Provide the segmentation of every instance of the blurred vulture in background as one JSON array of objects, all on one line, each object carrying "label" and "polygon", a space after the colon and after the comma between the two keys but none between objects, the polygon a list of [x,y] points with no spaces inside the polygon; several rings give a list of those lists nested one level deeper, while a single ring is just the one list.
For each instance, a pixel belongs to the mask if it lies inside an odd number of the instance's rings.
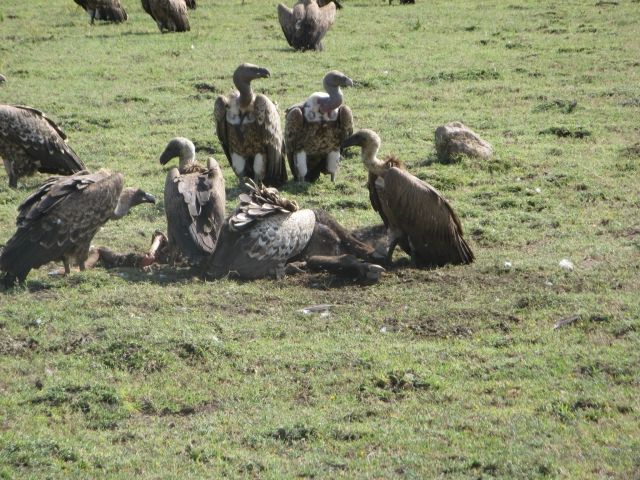
[{"label": "blurred vulture in background", "polygon": [[57,174],[70,174],[83,170],[85,166],[74,151],[66,143],[66,135],[55,123],[39,110],[25,106],[0,105],[0,152],[9,180],[9,187],[16,188],[18,178],[38,172]]},{"label": "blurred vulture in background", "polygon": [[323,38],[335,21],[337,4],[333,1],[323,1],[324,6],[321,6],[318,0],[300,0],[291,9],[282,4],[278,4],[278,15],[279,21],[286,39],[290,46],[300,51],[311,50],[316,50],[320,51],[324,48],[321,42]]},{"label": "blurred vulture in background", "polygon": [[[400,4],[415,4],[415,0],[399,0]],[[389,0],[389,5],[391,5],[393,0]]]},{"label": "blurred vulture in background", "polygon": [[131,207],[144,202],[156,203],[154,197],[137,188],[123,188],[124,179],[122,174],[101,170],[92,174],[84,170],[68,177],[54,177],[47,180],[19,206],[19,213],[17,219],[17,231],[8,241],[0,256],[0,270],[5,272],[4,283],[7,288],[14,285],[16,281],[24,282],[30,270],[52,261],[62,261],[68,275],[71,263],[78,263],[80,270],[84,270],[84,263],[89,253],[90,242],[100,227],[110,219],[117,219],[126,215]]},{"label": "blurred vulture in background", "polygon": [[196,0],[185,0],[186,4],[188,9],[196,9],[197,7]]},{"label": "blurred vulture in background", "polygon": [[6,83],[6,77],[4,75],[0,74],[0,85]]},{"label": "blurred vulture in background", "polygon": [[378,135],[371,130],[364,129],[348,138],[343,144],[344,148],[356,145],[361,147],[362,160],[369,173],[368,186],[371,204],[380,215],[388,231],[389,243],[387,261],[391,262],[394,249],[399,244],[410,256],[415,267],[436,267],[448,264],[468,264],[474,260],[474,255],[463,237],[463,230],[460,221],[448,201],[433,187],[407,172],[399,161],[394,157],[387,157],[384,161],[376,158],[381,143]]},{"label": "blurred vulture in background", "polygon": [[[182,32],[189,31],[190,27],[187,10],[187,3],[183,0],[142,0],[142,6],[146,13],[150,15],[156,22],[161,33],[167,32]],[[193,3],[195,9],[195,0],[193,2]]]},{"label": "blurred vulture in background", "polygon": [[90,23],[94,25],[94,20],[98,20],[114,22],[124,22],[128,17],[126,12],[119,0],[74,0],[76,4],[80,5],[87,13],[90,18]]},{"label": "blurred vulture in background", "polygon": [[284,157],[284,143],[278,110],[268,97],[262,94],[254,94],[251,87],[251,81],[258,78],[270,78],[270,73],[267,69],[246,63],[239,66],[234,72],[233,81],[237,89],[227,97],[219,96],[214,105],[214,116],[217,136],[236,176],[241,180],[245,177],[252,178],[256,182],[271,186],[279,186],[285,183],[287,179],[286,167]]},{"label": "blurred vulture in background", "polygon": [[226,200],[223,174],[217,162],[212,158],[208,159],[206,167],[197,163],[195,157],[195,146],[189,139],[178,137],[171,140],[160,157],[160,163],[164,165],[173,158],[179,157],[179,167],[170,169],[167,175],[164,191],[164,199],[167,222],[169,247],[173,250],[171,259],[175,260],[175,253],[180,253],[190,264],[196,264],[215,250],[217,238],[225,218],[225,204]]},{"label": "blurred vulture in background", "polygon": [[373,263],[376,259],[374,249],[357,240],[325,212],[299,208],[297,204],[282,197],[276,189],[248,183],[249,193],[239,194],[240,205],[224,224],[213,256],[206,259],[202,266],[204,276],[218,278],[228,276],[250,279],[269,277],[281,278],[290,266],[292,272],[304,267],[315,270],[324,270],[369,280],[377,280],[384,269]]},{"label": "blurred vulture in background", "polygon": [[300,182],[312,182],[318,179],[320,173],[327,173],[331,175],[331,180],[335,181],[338,167],[341,156],[341,143],[353,133],[353,123],[351,109],[343,104],[343,95],[340,87],[353,86],[352,80],[339,71],[331,71],[324,76],[323,83],[326,92],[315,92],[303,103],[292,106],[286,111],[285,140],[288,161],[294,177]]}]

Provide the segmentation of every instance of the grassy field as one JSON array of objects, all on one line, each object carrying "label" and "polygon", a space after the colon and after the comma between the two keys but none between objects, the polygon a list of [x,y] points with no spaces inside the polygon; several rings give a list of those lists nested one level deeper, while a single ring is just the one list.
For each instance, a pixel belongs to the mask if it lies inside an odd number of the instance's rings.
[{"label": "grassy field", "polygon": [[[640,2],[542,1],[453,2],[418,0],[415,6],[390,6],[379,0],[346,0],[322,52],[296,53],[288,47],[277,23],[275,1],[203,0],[191,16],[191,33],[161,35],[136,0],[124,0],[130,19],[122,25],[88,25],[86,15],[70,0],[2,0],[0,7],[0,70],[9,80],[0,90],[0,103],[28,104],[44,110],[67,131],[69,142],[91,169],[105,167],[125,173],[127,183],[161,196],[166,169],[157,163],[159,154],[172,136],[187,136],[197,144],[201,160],[212,154],[225,168],[229,209],[235,205],[239,187],[213,131],[212,114],[214,97],[232,90],[231,73],[242,61],[266,66],[273,75],[253,85],[285,108],[319,89],[324,72],[339,68],[357,82],[345,94],[359,128],[373,128],[383,137],[382,154],[396,153],[413,173],[440,189],[458,212],[478,261],[472,265],[424,271],[403,268],[386,273],[377,285],[365,286],[321,274],[251,282],[204,282],[166,267],[150,272],[92,270],[62,278],[47,276],[53,265],[32,272],[25,287],[0,295],[0,478],[568,478],[640,478],[640,177]],[[335,185],[326,177],[306,190],[290,183],[284,191],[303,206],[326,209],[350,228],[379,222],[364,188],[367,176],[357,155],[344,160]],[[125,219],[105,225],[93,242],[121,251],[146,251],[153,229],[166,227],[162,201],[154,207],[141,206]],[[495,146],[492,161],[465,160],[451,164],[437,163],[433,143],[436,126],[460,119]],[[10,190],[3,172],[0,176],[0,245],[13,234],[17,206],[45,177],[24,178],[17,190]],[[328,315],[302,314],[302,307],[331,303]],[[578,320],[554,331],[554,322],[573,316]],[[560,269],[562,258],[574,263],[573,271]]]}]

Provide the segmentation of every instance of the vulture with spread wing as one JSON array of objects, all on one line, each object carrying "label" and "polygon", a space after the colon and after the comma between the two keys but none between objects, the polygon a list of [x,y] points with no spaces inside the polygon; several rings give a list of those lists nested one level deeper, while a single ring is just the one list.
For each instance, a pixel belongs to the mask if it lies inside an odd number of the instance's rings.
[{"label": "vulture with spread wing", "polygon": [[376,158],[380,145],[380,138],[374,131],[364,129],[348,138],[343,144],[344,148],[356,145],[362,148],[361,154],[363,162],[369,172],[368,187],[372,206],[380,214],[388,231],[389,238],[388,261],[390,262],[395,248],[398,244],[410,255],[415,266],[428,268],[442,266],[446,264],[468,264],[474,260],[474,255],[463,237],[463,230],[460,221],[448,201],[433,187],[407,172],[399,161],[394,156],[383,160]]},{"label": "vulture with spread wing", "polygon": [[170,169],[167,175],[164,191],[164,199],[168,230],[168,240],[170,248],[180,254],[192,264],[196,264],[214,252],[218,236],[225,218],[225,204],[226,200],[223,174],[221,168],[213,158],[208,159],[206,167],[197,163],[195,157],[195,146],[189,139],[178,137],[171,140],[160,157],[160,163],[164,165],[173,158],[179,157],[179,167]]},{"label": "vulture with spread wing", "polygon": [[82,7],[86,11],[89,16],[91,25],[95,20],[99,20],[118,23],[126,21],[128,17],[124,8],[119,0],[74,0],[76,4]]},{"label": "vulture with spread wing", "polygon": [[126,215],[131,207],[144,202],[155,203],[155,198],[140,189],[123,187],[124,180],[122,174],[101,170],[95,173],[83,171],[67,177],[54,177],[47,180],[19,206],[19,213],[17,219],[17,231],[8,241],[0,256],[0,270],[5,272],[4,281],[5,286],[10,287],[17,281],[24,282],[30,270],[52,261],[63,261],[66,273],[70,272],[71,262],[79,263],[80,270],[84,270],[84,263],[88,256],[90,243],[99,228],[110,219],[117,219]]},{"label": "vulture with spread wing", "polygon": [[258,78],[269,78],[271,73],[266,69],[246,63],[239,66],[234,72],[233,81],[237,89],[228,96],[219,96],[214,105],[215,125],[217,136],[235,174],[241,181],[245,176],[254,179],[256,183],[262,183],[272,186],[280,186],[286,182],[287,176],[284,154],[284,143],[278,110],[268,97],[262,94],[254,94],[251,85],[251,81]]},{"label": "vulture with spread wing", "polygon": [[373,248],[356,239],[325,212],[299,208],[297,204],[282,197],[276,189],[248,184],[249,192],[239,195],[240,205],[225,222],[219,237],[214,255],[206,259],[202,266],[204,275],[213,278],[229,276],[250,279],[269,277],[281,278],[286,272],[288,263],[301,262],[309,268],[331,271],[365,279],[376,280],[384,269],[374,263],[378,259]]},{"label": "vulture with spread wing", "polygon": [[85,166],[74,151],[66,143],[66,135],[57,125],[42,112],[31,107],[21,106],[0,105],[0,155],[3,159],[5,169],[8,175],[10,187],[16,188],[18,179],[23,176],[31,175],[37,171],[44,173],[61,174],[70,174],[83,170]]},{"label": "vulture with spread wing", "polygon": [[161,33],[168,32],[185,32],[190,30],[190,27],[187,10],[188,10],[186,0],[141,0],[143,9],[154,19]]},{"label": "vulture with spread wing", "polygon": [[315,92],[303,103],[292,106],[286,111],[285,140],[287,156],[290,168],[295,178],[300,182],[313,182],[319,178],[320,173],[327,173],[331,175],[331,180],[335,181],[338,167],[341,156],[341,143],[353,133],[353,121],[351,109],[343,103],[342,87],[352,86],[354,81],[339,71],[331,71],[326,74],[323,80],[323,84],[326,92]]},{"label": "vulture with spread wing", "polygon": [[325,5],[321,6],[319,0],[300,0],[291,9],[282,4],[278,4],[277,10],[280,24],[286,39],[289,45],[297,50],[305,51],[306,50],[323,50],[322,40],[335,21],[337,2],[331,1],[323,1]]}]

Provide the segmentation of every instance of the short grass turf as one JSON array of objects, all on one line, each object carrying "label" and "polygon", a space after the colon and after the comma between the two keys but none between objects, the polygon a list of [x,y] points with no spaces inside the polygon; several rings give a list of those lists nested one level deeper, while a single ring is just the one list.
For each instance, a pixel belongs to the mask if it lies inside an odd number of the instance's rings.
[{"label": "short grass turf", "polygon": [[[321,53],[291,51],[278,28],[275,1],[201,0],[191,15],[190,33],[161,35],[136,0],[124,0],[130,18],[125,24],[88,26],[86,15],[70,0],[3,0],[0,6],[0,70],[9,80],[0,87],[0,103],[28,104],[44,110],[66,130],[70,143],[91,169],[103,167],[124,172],[127,182],[161,196],[166,170],[157,160],[168,139],[181,134],[195,141],[202,159],[212,154],[224,165],[229,209],[235,205],[239,188],[212,129],[214,97],[232,90],[231,75],[238,63],[249,62],[270,68],[272,77],[254,83],[283,109],[319,89],[325,72],[338,68],[356,81],[345,94],[359,128],[373,128],[383,137],[382,154],[396,153],[414,174],[440,189],[458,212],[478,260],[472,265],[427,271],[403,268],[385,274],[377,285],[367,286],[321,274],[251,282],[204,282],[166,267],[150,273],[98,269],[61,278],[47,276],[52,264],[31,273],[26,286],[0,295],[0,478],[603,478],[640,478],[639,334],[640,160],[640,5],[637,0],[541,2],[526,1],[452,2],[419,0],[411,7],[375,0],[346,0]],[[335,185],[325,178],[305,189],[289,184],[285,193],[306,207],[325,208],[349,228],[380,222],[367,200],[365,170],[356,155],[344,160]],[[105,225],[93,242],[122,252],[146,250],[152,231],[165,225],[162,201],[140,207],[125,219]],[[434,152],[434,128],[455,119],[464,122],[495,146],[494,159],[439,163]],[[42,174],[26,179],[13,191],[0,173],[0,245],[13,234],[17,205],[45,178]],[[305,305],[331,304],[329,315],[299,313]],[[576,320],[554,331],[554,322],[571,317]],[[559,268],[562,258],[573,262],[573,271]]]}]

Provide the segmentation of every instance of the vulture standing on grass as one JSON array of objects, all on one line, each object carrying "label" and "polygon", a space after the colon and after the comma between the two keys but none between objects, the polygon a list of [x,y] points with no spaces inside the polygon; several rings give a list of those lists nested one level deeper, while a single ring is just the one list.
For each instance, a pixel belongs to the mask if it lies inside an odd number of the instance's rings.
[{"label": "vulture standing on grass", "polygon": [[287,156],[291,170],[295,178],[300,182],[317,180],[321,172],[331,174],[331,180],[335,181],[338,167],[341,156],[341,143],[353,133],[353,122],[351,110],[348,106],[343,105],[343,95],[340,87],[353,86],[352,80],[339,71],[331,71],[324,76],[323,83],[326,92],[317,92],[313,94],[303,103],[292,106],[286,111],[285,138]]},{"label": "vulture standing on grass", "polygon": [[156,22],[161,34],[166,31],[173,32],[184,32],[190,30],[189,21],[187,11],[187,3],[183,0],[142,0],[142,6],[146,13],[150,15]]},{"label": "vulture standing on grass", "polygon": [[277,10],[280,24],[286,39],[289,45],[297,50],[305,51],[306,50],[323,50],[322,40],[335,21],[337,2],[331,1],[324,1],[322,7],[317,0],[299,0],[292,9],[282,4],[278,4]]},{"label": "vulture standing on grass", "polygon": [[144,202],[155,203],[155,198],[140,189],[132,188],[123,189],[123,174],[101,170],[95,173],[83,171],[67,177],[54,177],[47,180],[18,207],[19,213],[17,219],[17,232],[8,240],[0,257],[0,270],[5,272],[4,283],[7,288],[14,285],[16,280],[23,283],[30,270],[52,261],[62,261],[67,275],[70,271],[70,263],[75,262],[79,264],[80,270],[84,270],[84,263],[88,256],[90,243],[99,228],[110,219],[117,219],[126,215],[131,207]]},{"label": "vulture standing on grass", "polygon": [[233,81],[237,89],[227,97],[219,96],[214,105],[214,114],[217,136],[236,176],[241,180],[245,177],[251,177],[255,182],[278,187],[287,181],[286,167],[284,157],[284,144],[278,109],[264,94],[254,94],[251,87],[251,81],[258,78],[270,78],[270,73],[267,69],[246,63],[239,66],[234,72]]},{"label": "vulture standing on grass", "polygon": [[220,234],[214,255],[203,262],[203,272],[205,276],[216,278],[228,276],[250,279],[269,277],[281,278],[285,274],[287,263],[298,261],[312,269],[322,269],[375,281],[384,268],[369,262],[375,262],[377,258],[374,249],[358,241],[325,212],[298,208],[297,204],[282,197],[276,189],[248,184],[249,193],[239,194],[240,205],[226,221]]},{"label": "vulture standing on grass", "polygon": [[60,174],[70,174],[83,170],[85,166],[74,151],[66,143],[66,136],[60,128],[42,112],[31,107],[21,106],[0,105],[0,152],[9,180],[9,187],[16,188],[18,178],[32,174],[38,171],[45,173]]},{"label": "vulture standing on grass", "polygon": [[164,191],[164,199],[168,230],[168,241],[174,257],[175,253],[179,253],[192,264],[196,264],[206,257],[212,254],[215,249],[218,236],[225,218],[225,190],[223,174],[217,162],[212,158],[208,159],[206,167],[197,163],[195,157],[195,146],[189,139],[178,137],[171,140],[160,157],[160,163],[164,165],[173,158],[179,157],[179,167],[170,169],[167,175]]},{"label": "vulture standing on grass", "polygon": [[381,161],[376,156],[381,143],[379,137],[374,131],[364,129],[357,132],[343,143],[344,148],[356,145],[362,147],[361,157],[369,173],[368,186],[372,206],[381,215],[389,235],[389,245],[387,261],[391,262],[393,251],[398,244],[410,255],[416,267],[436,267],[448,264],[468,264],[474,260],[474,255],[463,237],[463,230],[460,221],[448,201],[433,187],[407,172],[399,161],[393,156]]},{"label": "vulture standing on grass", "polygon": [[126,12],[119,0],[74,0],[76,4],[80,5],[87,13],[90,18],[90,23],[94,25],[94,20],[99,20],[119,23],[120,22],[124,22],[128,17]]}]

